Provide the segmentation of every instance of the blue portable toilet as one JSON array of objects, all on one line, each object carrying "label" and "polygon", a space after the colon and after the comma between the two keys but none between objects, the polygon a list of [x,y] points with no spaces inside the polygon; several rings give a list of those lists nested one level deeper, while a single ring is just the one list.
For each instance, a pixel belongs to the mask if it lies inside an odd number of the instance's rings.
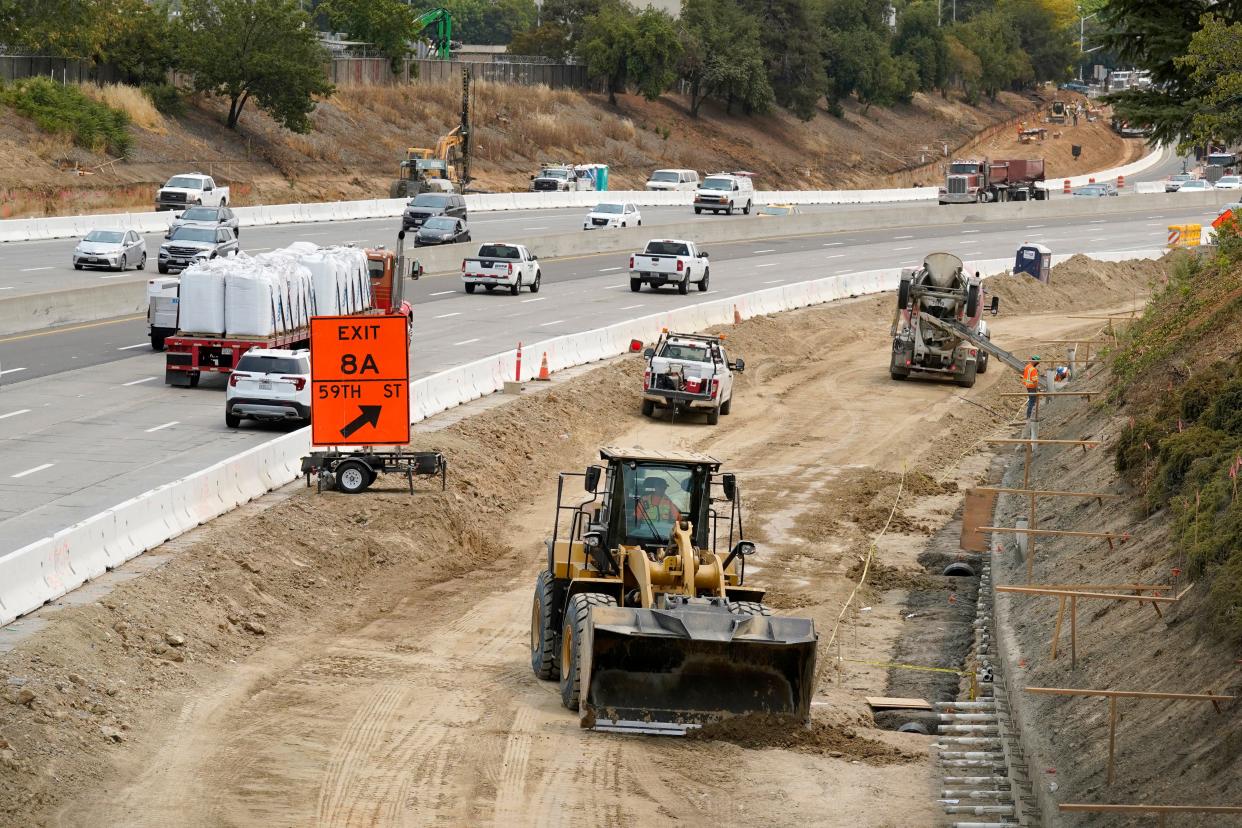
[{"label": "blue portable toilet", "polygon": [[1051,250],[1044,245],[1036,243],[1026,243],[1018,248],[1013,269],[1014,274],[1024,273],[1046,284],[1050,282]]}]

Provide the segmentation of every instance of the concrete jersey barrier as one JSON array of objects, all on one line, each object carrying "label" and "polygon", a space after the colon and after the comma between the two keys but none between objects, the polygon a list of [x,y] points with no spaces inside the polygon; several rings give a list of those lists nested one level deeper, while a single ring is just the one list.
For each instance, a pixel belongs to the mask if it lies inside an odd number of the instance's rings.
[{"label": "concrete jersey barrier", "polygon": [[[301,458],[310,448],[308,427],[277,438],[176,481],[144,493],[70,527],[0,557],[0,624],[5,624],[61,596],[127,560],[299,477]],[[563,336],[526,346],[521,379],[530,380],[538,369],[539,355],[546,351],[553,371],[624,354],[630,340],[652,341],[662,328],[696,330],[732,322],[735,307],[744,319],[887,290],[897,286],[900,267],[846,274],[782,286],[670,310],[599,329]],[[501,389],[505,380],[516,376],[516,353],[510,350],[412,382],[415,422]],[[966,268],[988,275],[1009,271],[1008,258],[965,262]],[[1092,254],[1106,261],[1163,256],[1164,249]],[[1070,256],[1058,255],[1055,264]]]}]

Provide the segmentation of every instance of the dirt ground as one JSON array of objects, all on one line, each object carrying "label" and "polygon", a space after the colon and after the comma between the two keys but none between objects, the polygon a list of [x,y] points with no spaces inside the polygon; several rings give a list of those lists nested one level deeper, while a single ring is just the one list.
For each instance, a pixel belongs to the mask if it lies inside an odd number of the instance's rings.
[{"label": "dirt ground", "polygon": [[[168,546],[165,565],[96,601],[52,614],[46,627],[0,658],[0,824],[156,826],[361,825],[725,825],[910,826],[940,821],[928,737],[876,729],[862,697],[884,693],[887,671],[857,662],[888,660],[901,633],[908,577],[865,585],[841,629],[833,627],[858,574],[855,565],[891,511],[894,524],[877,543],[879,570],[918,575],[918,555],[988,464],[979,441],[1018,410],[997,395],[1017,387],[1016,377],[997,363],[970,391],[935,382],[890,382],[885,367],[892,296],[884,295],[757,319],[730,328],[731,350],[747,360],[733,413],[718,426],[642,419],[634,393],[642,365],[634,358],[562,376],[553,386],[462,419],[462,409],[421,427],[414,446],[443,450],[451,460],[448,492],[381,492],[351,497],[292,488],[237,511]],[[708,450],[739,475],[751,533],[761,541],[747,578],[767,587],[776,611],[813,617],[820,635],[819,682],[809,731],[753,733],[725,728],[700,739],[628,737],[582,731],[560,704],[555,685],[537,680],[529,668],[528,627],[531,592],[552,515],[556,471],[582,469],[605,443]],[[1073,333],[1084,323],[1063,316],[1087,305],[1061,294],[1029,295],[998,281],[1004,313],[994,324],[994,341],[1016,349]],[[1074,259],[1054,271],[1054,285],[1105,283],[1092,297],[1102,307],[1122,306],[1153,272]]]},{"label": "dirt ground", "polygon": [[[653,168],[688,167],[707,172],[742,169],[756,172],[759,189],[847,188],[909,185],[908,176],[890,174],[917,165],[944,144],[954,149],[991,125],[1033,111],[1043,100],[1006,93],[974,107],[953,98],[918,95],[910,105],[867,111],[850,104],[840,119],[821,112],[805,123],[780,110],[761,116],[727,116],[721,107],[705,103],[699,119],[689,118],[684,99],[669,94],[652,103],[626,94],[614,109],[601,95],[478,82],[472,106],[475,128],[472,170],[478,189],[497,191],[523,190],[543,162],[609,163],[612,189],[641,188]],[[131,127],[135,147],[127,160],[118,161],[74,147],[67,138],[41,133],[31,122],[10,112],[0,125],[0,218],[149,209],[155,188],[173,174],[198,169],[231,186],[234,205],[243,205],[387,197],[389,183],[408,146],[430,147],[459,121],[460,85],[418,84],[406,86],[349,88],[320,103],[312,116],[315,131],[303,136],[284,131],[253,105],[246,109],[237,132],[223,129],[219,102],[192,98],[184,116],[145,128]]]}]

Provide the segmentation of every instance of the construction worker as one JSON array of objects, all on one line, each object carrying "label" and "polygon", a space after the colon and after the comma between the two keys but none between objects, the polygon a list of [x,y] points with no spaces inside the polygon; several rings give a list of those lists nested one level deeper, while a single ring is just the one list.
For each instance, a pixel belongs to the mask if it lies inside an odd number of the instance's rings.
[{"label": "construction worker", "polygon": [[1026,415],[1027,420],[1032,418],[1036,404],[1039,387],[1039,369],[1040,357],[1033,354],[1023,371],[1022,381],[1028,392],[1028,401]]},{"label": "construction worker", "polygon": [[664,478],[652,476],[645,479],[643,483],[644,492],[637,502],[635,508],[635,520],[642,521],[648,519],[656,523],[673,523],[681,519],[680,512],[674,503],[665,493],[667,489],[667,482]]}]

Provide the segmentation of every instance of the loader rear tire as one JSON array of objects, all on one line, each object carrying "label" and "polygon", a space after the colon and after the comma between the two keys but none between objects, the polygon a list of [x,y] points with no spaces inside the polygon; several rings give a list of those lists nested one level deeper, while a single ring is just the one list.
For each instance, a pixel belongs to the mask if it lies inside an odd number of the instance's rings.
[{"label": "loader rear tire", "polygon": [[743,601],[730,601],[727,605],[730,612],[737,615],[748,615],[771,616],[773,612],[766,606],[759,602]]},{"label": "loader rear tire", "polygon": [[554,578],[547,569],[539,573],[536,583],[532,605],[531,626],[531,663],[532,669],[537,677],[544,680],[552,680],[557,677],[559,668],[559,643],[557,635],[559,626],[555,617],[556,599]]},{"label": "loader rear tire", "polygon": [[579,666],[586,625],[591,608],[598,606],[617,606],[615,597],[599,593],[578,593],[572,597],[565,612],[561,635],[561,646],[559,662],[560,684],[562,703],[568,710],[579,711],[582,686]]}]

